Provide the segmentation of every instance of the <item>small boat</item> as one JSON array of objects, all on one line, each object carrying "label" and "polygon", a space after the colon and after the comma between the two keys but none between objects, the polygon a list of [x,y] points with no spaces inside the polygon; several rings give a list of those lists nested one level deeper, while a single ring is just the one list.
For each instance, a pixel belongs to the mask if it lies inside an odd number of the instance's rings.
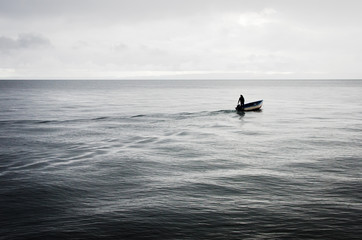
[{"label": "small boat", "polygon": [[258,101],[252,102],[245,104],[244,105],[244,109],[239,105],[237,105],[235,109],[237,109],[235,110],[239,112],[246,111],[254,111],[258,110],[262,107],[263,101],[264,100],[260,100]]}]

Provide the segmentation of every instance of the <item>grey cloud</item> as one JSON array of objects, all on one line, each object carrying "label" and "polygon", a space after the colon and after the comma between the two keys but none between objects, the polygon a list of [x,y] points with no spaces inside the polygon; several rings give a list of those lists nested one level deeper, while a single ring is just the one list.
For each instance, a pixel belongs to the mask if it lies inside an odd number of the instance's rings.
[{"label": "grey cloud", "polygon": [[31,16],[37,16],[41,17],[48,16],[62,16],[70,14],[81,16],[86,14],[108,16],[113,14],[122,17],[130,17],[135,18],[151,16],[168,16],[181,14],[184,15],[210,11],[256,11],[268,7],[276,7],[292,14],[296,12],[303,14],[307,11],[311,15],[318,15],[322,18],[332,16],[336,17],[340,13],[345,13],[344,17],[353,14],[359,14],[361,4],[360,0],[350,0],[346,3],[343,3],[339,0],[319,0],[317,5],[314,0],[306,0],[302,1],[296,0],[235,0],[159,0],[83,0],[30,0],[0,0],[0,14],[4,16],[24,17]]},{"label": "grey cloud", "polygon": [[4,36],[0,36],[0,50],[5,51],[20,49],[28,49],[46,47],[51,46],[51,44],[49,40],[48,39],[38,35],[32,34],[21,34],[16,38],[12,38]]},{"label": "grey cloud", "polygon": [[[183,12],[181,8],[183,4],[178,0],[174,1],[162,0],[147,1],[139,0],[106,0],[102,1],[94,0],[79,0],[75,1],[71,0],[54,0],[50,1],[44,0],[32,0],[30,5],[28,0],[14,0],[8,1],[4,0],[0,0],[0,14],[4,16],[18,18],[29,18],[60,17],[71,17],[76,16],[80,18],[86,17],[90,15],[93,17],[102,17],[106,16],[107,19],[116,16],[121,19],[143,19],[150,16],[155,17],[170,13]],[[190,8],[191,12],[194,8]]]},{"label": "grey cloud", "polygon": [[85,19],[95,21],[120,21],[135,22],[171,18],[185,17],[193,15],[203,15],[208,13],[212,15],[216,13],[227,11],[253,11],[260,10],[265,4],[265,0],[258,1],[252,0],[230,0],[226,1],[222,0],[138,0],[75,0],[54,0],[50,1],[46,0],[32,0],[31,3],[27,0],[0,0],[0,15],[5,16],[8,18],[25,19],[63,18],[80,20]]},{"label": "grey cloud", "polygon": [[123,43],[119,43],[117,44],[112,48],[116,51],[124,51],[130,48],[125,44]]},{"label": "grey cloud", "polygon": [[101,27],[116,24],[131,24],[134,26],[141,22],[165,21],[171,19],[175,19],[179,18],[186,19],[192,16],[200,16],[205,19],[226,13],[238,13],[259,12],[263,9],[270,8],[277,10],[283,18],[297,24],[327,28],[333,26],[351,26],[360,27],[361,19],[360,10],[362,6],[362,1],[358,0],[349,0],[348,3],[338,0],[319,0],[317,5],[314,0],[238,0],[144,0],[56,0],[0,0],[0,19],[7,20],[26,21],[25,25],[31,22],[35,26],[40,23],[45,25],[49,23],[57,24],[62,23],[71,23],[73,27],[77,27],[81,29],[89,25]]},{"label": "grey cloud", "polygon": [[123,43],[120,43],[112,47],[113,53],[113,57],[105,56],[106,59],[101,59],[100,64],[105,62],[120,63],[128,65],[147,66],[147,67],[154,66],[158,65],[167,66],[173,62],[178,61],[178,57],[174,51],[173,54],[175,54],[171,57],[169,52],[158,47],[151,46],[144,44],[139,44],[127,45]]}]

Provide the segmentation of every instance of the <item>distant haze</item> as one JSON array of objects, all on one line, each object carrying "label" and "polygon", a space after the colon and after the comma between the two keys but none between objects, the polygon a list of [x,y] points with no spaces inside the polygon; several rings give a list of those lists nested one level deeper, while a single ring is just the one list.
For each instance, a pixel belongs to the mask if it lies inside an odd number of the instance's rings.
[{"label": "distant haze", "polygon": [[164,78],[181,79],[348,79],[362,78],[362,1],[356,0],[179,0],[0,0],[0,79],[160,79]]}]

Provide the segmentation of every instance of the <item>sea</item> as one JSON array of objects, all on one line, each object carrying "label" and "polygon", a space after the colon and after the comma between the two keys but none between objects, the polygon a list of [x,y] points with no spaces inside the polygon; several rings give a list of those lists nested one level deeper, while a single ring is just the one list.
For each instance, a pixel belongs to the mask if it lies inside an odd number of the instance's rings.
[{"label": "sea", "polygon": [[[362,239],[362,80],[342,80],[92,80],[0,80],[0,239]],[[238,113],[234,110],[241,93],[247,102],[265,100],[260,111]]]}]

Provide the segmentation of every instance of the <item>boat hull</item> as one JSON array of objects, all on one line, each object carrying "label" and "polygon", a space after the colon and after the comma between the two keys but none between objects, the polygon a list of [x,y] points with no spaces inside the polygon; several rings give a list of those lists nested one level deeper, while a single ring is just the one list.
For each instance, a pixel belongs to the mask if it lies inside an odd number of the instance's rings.
[{"label": "boat hull", "polygon": [[262,107],[263,103],[263,100],[259,100],[259,101],[252,102],[250,103],[244,104],[244,108],[242,109],[240,105],[236,106],[235,110],[239,112],[246,111],[254,111],[258,110]]}]

